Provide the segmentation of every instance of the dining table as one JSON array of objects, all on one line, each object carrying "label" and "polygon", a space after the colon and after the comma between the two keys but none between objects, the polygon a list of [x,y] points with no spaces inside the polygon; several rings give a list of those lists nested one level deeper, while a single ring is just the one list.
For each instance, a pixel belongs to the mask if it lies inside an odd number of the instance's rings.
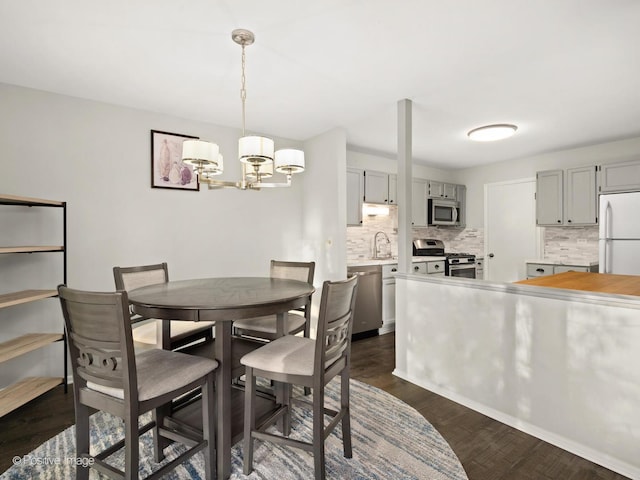
[{"label": "dining table", "polygon": [[256,318],[267,315],[277,315],[277,336],[284,335],[288,311],[303,307],[315,291],[313,285],[302,281],[264,277],[216,277],[209,278],[172,281],[130,290],[128,296],[133,312],[145,317],[162,320],[162,347],[168,350],[170,325],[174,321],[214,321],[215,340],[213,344],[213,356],[220,363],[215,373],[216,389],[216,478],[229,479],[231,470],[232,419],[232,325],[235,320]]}]

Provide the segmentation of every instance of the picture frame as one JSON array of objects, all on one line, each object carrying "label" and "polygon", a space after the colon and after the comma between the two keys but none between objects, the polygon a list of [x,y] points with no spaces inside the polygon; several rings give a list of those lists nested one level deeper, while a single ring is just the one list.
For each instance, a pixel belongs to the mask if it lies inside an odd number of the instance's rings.
[{"label": "picture frame", "polygon": [[194,171],[193,167],[182,162],[182,143],[188,139],[197,139],[200,137],[155,130],[151,130],[151,188],[161,188],[178,190],[199,191],[199,184],[197,176]]}]

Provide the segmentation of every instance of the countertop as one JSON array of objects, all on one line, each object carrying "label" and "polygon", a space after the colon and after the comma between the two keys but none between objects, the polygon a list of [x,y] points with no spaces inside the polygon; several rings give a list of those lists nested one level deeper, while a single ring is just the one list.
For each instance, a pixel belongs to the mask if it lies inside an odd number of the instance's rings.
[{"label": "countertop", "polygon": [[531,263],[547,265],[558,265],[575,266],[592,267],[598,265],[600,261],[596,260],[592,261],[583,259],[564,259],[560,260],[546,259],[535,259],[531,260],[527,260],[524,262],[528,264]]},{"label": "countertop", "polygon": [[538,277],[519,281],[514,283],[519,284],[575,290],[587,291],[605,293],[640,296],[640,276],[634,275],[625,275],[609,274],[586,272],[575,272],[571,271],[552,275]]},{"label": "countertop", "polygon": [[[349,261],[347,264],[348,267],[358,266],[379,265],[390,265],[399,263],[397,257],[391,257],[393,258],[381,259],[365,259],[353,261]],[[447,258],[444,256],[415,256],[411,258],[413,263],[422,262],[443,261]]]}]

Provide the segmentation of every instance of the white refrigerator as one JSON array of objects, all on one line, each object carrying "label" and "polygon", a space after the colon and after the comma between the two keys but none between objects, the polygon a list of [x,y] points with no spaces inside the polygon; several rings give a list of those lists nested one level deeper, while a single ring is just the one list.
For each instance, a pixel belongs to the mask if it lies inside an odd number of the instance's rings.
[{"label": "white refrigerator", "polygon": [[625,274],[630,275],[640,275],[640,191],[630,193],[604,194],[599,196],[599,273]]}]

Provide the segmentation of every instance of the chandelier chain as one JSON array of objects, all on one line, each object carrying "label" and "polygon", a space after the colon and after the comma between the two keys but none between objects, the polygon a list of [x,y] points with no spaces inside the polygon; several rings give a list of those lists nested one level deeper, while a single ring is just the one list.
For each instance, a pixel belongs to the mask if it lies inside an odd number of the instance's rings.
[{"label": "chandelier chain", "polygon": [[242,136],[245,136],[245,121],[246,115],[245,111],[246,97],[246,80],[245,71],[246,59],[245,50],[245,46],[243,43],[242,49],[241,86],[240,94],[242,102]]}]

